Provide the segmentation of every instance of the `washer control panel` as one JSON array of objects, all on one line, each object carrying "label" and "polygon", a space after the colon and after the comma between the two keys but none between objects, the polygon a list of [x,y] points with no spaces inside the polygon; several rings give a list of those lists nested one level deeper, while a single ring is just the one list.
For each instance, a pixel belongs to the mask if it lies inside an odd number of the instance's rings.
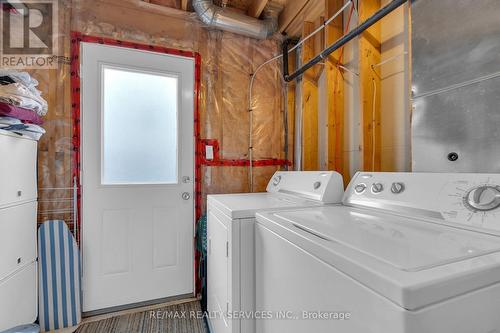
[{"label": "washer control panel", "polygon": [[430,219],[444,223],[456,224],[473,229],[500,234],[500,174],[433,173],[380,173],[360,172],[354,176],[344,196],[343,203],[347,205],[369,207],[396,212],[400,214]]}]

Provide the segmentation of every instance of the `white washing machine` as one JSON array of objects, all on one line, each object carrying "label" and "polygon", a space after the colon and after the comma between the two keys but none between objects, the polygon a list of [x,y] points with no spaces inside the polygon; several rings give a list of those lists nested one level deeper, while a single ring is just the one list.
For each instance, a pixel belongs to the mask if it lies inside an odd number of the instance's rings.
[{"label": "white washing machine", "polygon": [[268,184],[266,193],[208,195],[208,216],[207,235],[208,239],[207,280],[207,309],[209,313],[209,325],[212,333],[255,333],[254,311],[255,307],[254,267],[254,235],[255,213],[260,211],[297,208],[302,207],[320,207],[326,204],[337,203],[341,202],[344,190],[342,177],[337,172],[304,172],[276,172]]},{"label": "white washing machine", "polygon": [[256,332],[263,333],[325,332],[360,333],[492,333],[500,331],[500,174],[362,173],[358,173],[351,182],[343,200],[345,206],[329,206],[287,211],[258,213],[256,227],[256,311],[270,311],[273,319],[256,321]]}]

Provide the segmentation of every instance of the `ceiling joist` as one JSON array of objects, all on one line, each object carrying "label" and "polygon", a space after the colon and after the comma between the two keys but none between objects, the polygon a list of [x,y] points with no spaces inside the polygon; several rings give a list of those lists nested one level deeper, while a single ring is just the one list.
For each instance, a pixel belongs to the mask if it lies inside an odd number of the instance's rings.
[{"label": "ceiling joist", "polygon": [[279,17],[279,32],[282,32],[286,30],[290,24],[295,18],[302,10],[309,0],[295,0],[291,1],[288,1],[287,4],[282,12]]},{"label": "ceiling joist", "polygon": [[254,0],[250,5],[247,12],[247,15],[253,17],[258,18],[261,14],[268,2],[268,0]]}]

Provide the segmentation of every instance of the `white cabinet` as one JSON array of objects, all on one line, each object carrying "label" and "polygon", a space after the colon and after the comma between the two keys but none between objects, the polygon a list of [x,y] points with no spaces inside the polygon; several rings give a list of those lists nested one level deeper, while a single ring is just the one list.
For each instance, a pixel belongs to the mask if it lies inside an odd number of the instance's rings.
[{"label": "white cabinet", "polygon": [[36,233],[37,211],[37,189],[36,178],[37,142],[33,140],[8,132],[0,130],[0,332],[15,326],[35,322],[37,315],[37,240]]},{"label": "white cabinet", "polygon": [[5,131],[0,131],[0,208],[13,204],[27,202],[36,200],[37,196],[36,176],[37,158],[37,142],[33,140]]},{"label": "white cabinet", "polygon": [[36,259],[36,243],[37,245],[35,222],[36,224],[36,202],[33,201],[28,203],[0,209],[0,277],[4,277],[12,274],[19,269],[32,262]]},{"label": "white cabinet", "polygon": [[36,320],[38,311],[38,299],[36,278],[37,276],[37,262],[35,261],[24,267],[14,275],[8,276],[0,280],[0,332],[10,328],[28,323],[32,323]]}]

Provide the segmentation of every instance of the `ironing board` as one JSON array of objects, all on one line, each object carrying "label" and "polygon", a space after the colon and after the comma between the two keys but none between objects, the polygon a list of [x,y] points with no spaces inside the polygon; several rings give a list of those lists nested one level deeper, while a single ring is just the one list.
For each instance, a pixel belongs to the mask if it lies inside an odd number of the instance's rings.
[{"label": "ironing board", "polygon": [[42,332],[75,326],[81,321],[81,288],[80,259],[79,250],[75,239],[64,221],[60,220],[51,220],[43,223],[40,227],[38,231],[39,275],[39,318],[40,328]]}]

